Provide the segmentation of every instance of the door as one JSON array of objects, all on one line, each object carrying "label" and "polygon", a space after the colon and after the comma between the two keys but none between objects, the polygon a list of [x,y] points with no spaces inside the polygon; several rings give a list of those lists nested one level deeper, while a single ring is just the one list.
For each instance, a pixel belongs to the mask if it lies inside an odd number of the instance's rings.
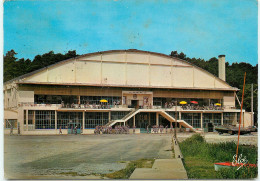
[{"label": "door", "polygon": [[68,134],[75,134],[75,128],[77,125],[77,130],[76,128],[77,134],[81,134],[81,124],[79,123],[69,123],[68,126]]},{"label": "door", "polygon": [[137,100],[131,100],[131,107],[133,107],[137,109],[139,108],[139,101]]}]

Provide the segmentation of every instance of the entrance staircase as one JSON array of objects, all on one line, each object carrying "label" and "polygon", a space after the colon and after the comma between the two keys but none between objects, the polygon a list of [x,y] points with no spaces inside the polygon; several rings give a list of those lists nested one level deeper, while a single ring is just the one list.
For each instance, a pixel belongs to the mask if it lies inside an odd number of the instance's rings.
[{"label": "entrance staircase", "polygon": [[[171,122],[175,122],[176,121],[175,118],[174,118],[169,114],[165,111],[161,109],[135,109],[132,111],[122,118],[123,119],[109,121],[106,125],[107,126],[112,126],[117,123],[124,123],[128,121],[130,119],[137,114],[141,112],[156,112],[158,113],[169,121]],[[192,131],[196,132],[194,128],[189,124],[186,121],[182,120],[177,120],[177,124],[178,123],[183,126],[183,127],[188,128]]]}]

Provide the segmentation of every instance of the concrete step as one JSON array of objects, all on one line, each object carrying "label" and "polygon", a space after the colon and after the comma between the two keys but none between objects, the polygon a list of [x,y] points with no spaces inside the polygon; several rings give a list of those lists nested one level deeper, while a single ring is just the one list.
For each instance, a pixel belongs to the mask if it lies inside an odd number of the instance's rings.
[{"label": "concrete step", "polygon": [[182,160],[180,159],[156,159],[154,163],[152,168],[155,169],[161,169],[165,170],[169,169],[172,170],[176,170],[176,169],[178,170],[185,171],[184,167],[183,166]]},{"label": "concrete step", "polygon": [[186,171],[182,163],[181,159],[156,159],[154,163],[152,168],[136,168],[130,177],[130,179],[188,179]]},{"label": "concrete step", "polygon": [[130,177],[129,179],[159,179],[157,180],[166,179],[188,179],[186,172],[187,171],[177,171],[166,169],[168,170],[163,170],[148,168],[137,168]]}]

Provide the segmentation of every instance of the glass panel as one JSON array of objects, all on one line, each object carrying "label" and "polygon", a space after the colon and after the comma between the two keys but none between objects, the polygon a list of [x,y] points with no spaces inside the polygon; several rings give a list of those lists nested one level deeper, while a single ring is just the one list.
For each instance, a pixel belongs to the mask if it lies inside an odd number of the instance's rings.
[{"label": "glass panel", "polygon": [[99,125],[101,126],[107,124],[109,120],[109,113],[107,112],[86,112],[85,115],[85,128],[94,128]]},{"label": "glass panel", "polygon": [[55,129],[55,111],[45,111],[47,110],[41,111],[37,110],[36,112],[35,110],[35,129]]}]

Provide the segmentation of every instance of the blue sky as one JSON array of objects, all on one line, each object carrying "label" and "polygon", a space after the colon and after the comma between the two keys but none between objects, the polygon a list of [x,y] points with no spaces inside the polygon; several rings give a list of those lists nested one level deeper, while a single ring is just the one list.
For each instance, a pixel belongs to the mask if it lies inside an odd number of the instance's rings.
[{"label": "blue sky", "polygon": [[4,53],[9,50],[13,49],[18,53],[17,58],[28,58],[33,59],[34,55],[46,53],[52,50],[56,53],[63,53],[69,50],[76,50],[78,54],[117,49],[136,49],[156,52],[168,54],[173,50],[182,51],[189,57],[202,58],[206,60],[212,57],[216,57],[221,54],[225,54],[227,62],[247,62],[253,65],[257,64],[258,59],[257,54],[257,0],[121,0],[79,0],[51,1],[44,0],[38,1],[25,1],[6,1],[4,4]]}]

